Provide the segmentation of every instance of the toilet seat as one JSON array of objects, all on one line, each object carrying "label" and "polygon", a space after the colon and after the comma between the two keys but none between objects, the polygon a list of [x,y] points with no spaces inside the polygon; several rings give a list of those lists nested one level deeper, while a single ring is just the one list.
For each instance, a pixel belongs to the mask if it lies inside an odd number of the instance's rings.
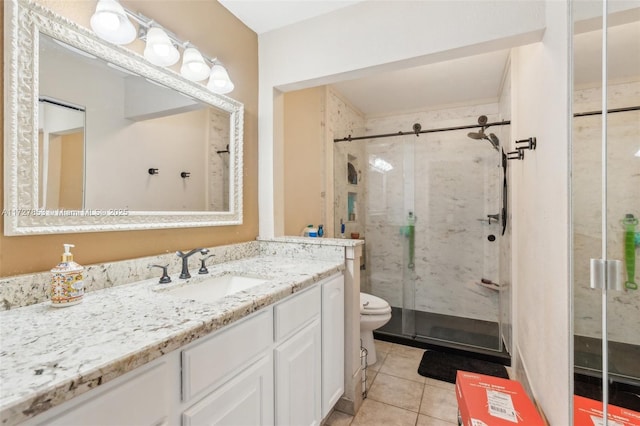
[{"label": "toilet seat", "polygon": [[385,315],[391,313],[391,308],[389,304],[384,300],[378,297],[365,293],[360,293],[360,311],[361,315]]}]

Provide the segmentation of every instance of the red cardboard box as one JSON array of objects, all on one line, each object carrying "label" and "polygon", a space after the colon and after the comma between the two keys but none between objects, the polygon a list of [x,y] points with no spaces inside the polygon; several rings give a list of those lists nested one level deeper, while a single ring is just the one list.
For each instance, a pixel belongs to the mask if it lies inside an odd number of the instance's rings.
[{"label": "red cardboard box", "polygon": [[[574,398],[574,424],[582,426],[603,426],[603,406],[602,402],[575,395]],[[640,426],[640,413],[629,409],[623,408],[609,404],[607,416],[608,418],[608,426]]]},{"label": "red cardboard box", "polygon": [[461,421],[463,426],[511,426],[515,425],[538,426],[545,426],[544,422],[520,383],[516,381],[468,372],[459,370],[457,373],[456,392]]}]

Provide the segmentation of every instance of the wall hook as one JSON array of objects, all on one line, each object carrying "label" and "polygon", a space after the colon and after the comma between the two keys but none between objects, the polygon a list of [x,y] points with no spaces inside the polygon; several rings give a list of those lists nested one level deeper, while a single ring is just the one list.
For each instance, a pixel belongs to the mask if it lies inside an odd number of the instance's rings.
[{"label": "wall hook", "polygon": [[[531,137],[527,139],[519,140],[515,141],[516,147],[516,149],[521,150],[526,149],[531,150],[535,150],[537,146],[537,141],[535,137]],[[523,144],[527,144],[523,146],[522,144]],[[521,144],[519,147],[518,144]]]},{"label": "wall hook", "polygon": [[183,179],[189,178],[190,176],[190,172],[181,172],[180,175]]},{"label": "wall hook", "polygon": [[506,153],[506,156],[507,160],[524,160],[524,152],[523,148],[518,148],[514,151]]},{"label": "wall hook", "polygon": [[159,169],[157,168],[149,168],[148,170],[148,174],[151,175],[158,175],[159,173]]}]

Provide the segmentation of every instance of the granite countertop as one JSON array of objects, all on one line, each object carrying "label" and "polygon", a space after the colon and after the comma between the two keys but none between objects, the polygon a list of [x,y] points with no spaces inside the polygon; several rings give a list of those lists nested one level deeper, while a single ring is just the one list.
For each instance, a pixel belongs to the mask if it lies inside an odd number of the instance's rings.
[{"label": "granite countertop", "polygon": [[[3,425],[12,425],[32,417],[193,341],[280,300],[344,269],[344,262],[298,258],[294,262],[290,257],[268,256],[262,255],[216,265],[209,267],[209,277],[225,273],[232,273],[269,278],[269,282],[209,303],[186,300],[156,290],[165,286],[179,286],[186,283],[172,275],[173,283],[161,285],[154,279],[87,293],[82,303],[67,308],[55,308],[46,302],[0,313],[0,378],[0,420]],[[208,277],[195,275],[191,280],[199,280]]]}]

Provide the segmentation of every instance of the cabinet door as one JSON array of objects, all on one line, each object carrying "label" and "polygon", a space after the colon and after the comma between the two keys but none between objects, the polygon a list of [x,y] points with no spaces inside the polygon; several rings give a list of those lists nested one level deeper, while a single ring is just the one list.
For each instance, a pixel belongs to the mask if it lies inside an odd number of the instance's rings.
[{"label": "cabinet door", "polygon": [[270,352],[265,356],[228,382],[207,396],[202,400],[184,412],[182,416],[182,426],[209,425],[233,426],[260,425],[273,425],[274,420],[273,409],[274,405],[273,392],[273,358]]},{"label": "cabinet door", "polygon": [[322,418],[326,416],[344,392],[344,277],[340,275],[324,283],[322,287]]},{"label": "cabinet door", "polygon": [[317,318],[275,349],[276,411],[276,424],[286,426],[290,425],[303,426],[319,425],[321,420],[321,333],[320,320]]}]

